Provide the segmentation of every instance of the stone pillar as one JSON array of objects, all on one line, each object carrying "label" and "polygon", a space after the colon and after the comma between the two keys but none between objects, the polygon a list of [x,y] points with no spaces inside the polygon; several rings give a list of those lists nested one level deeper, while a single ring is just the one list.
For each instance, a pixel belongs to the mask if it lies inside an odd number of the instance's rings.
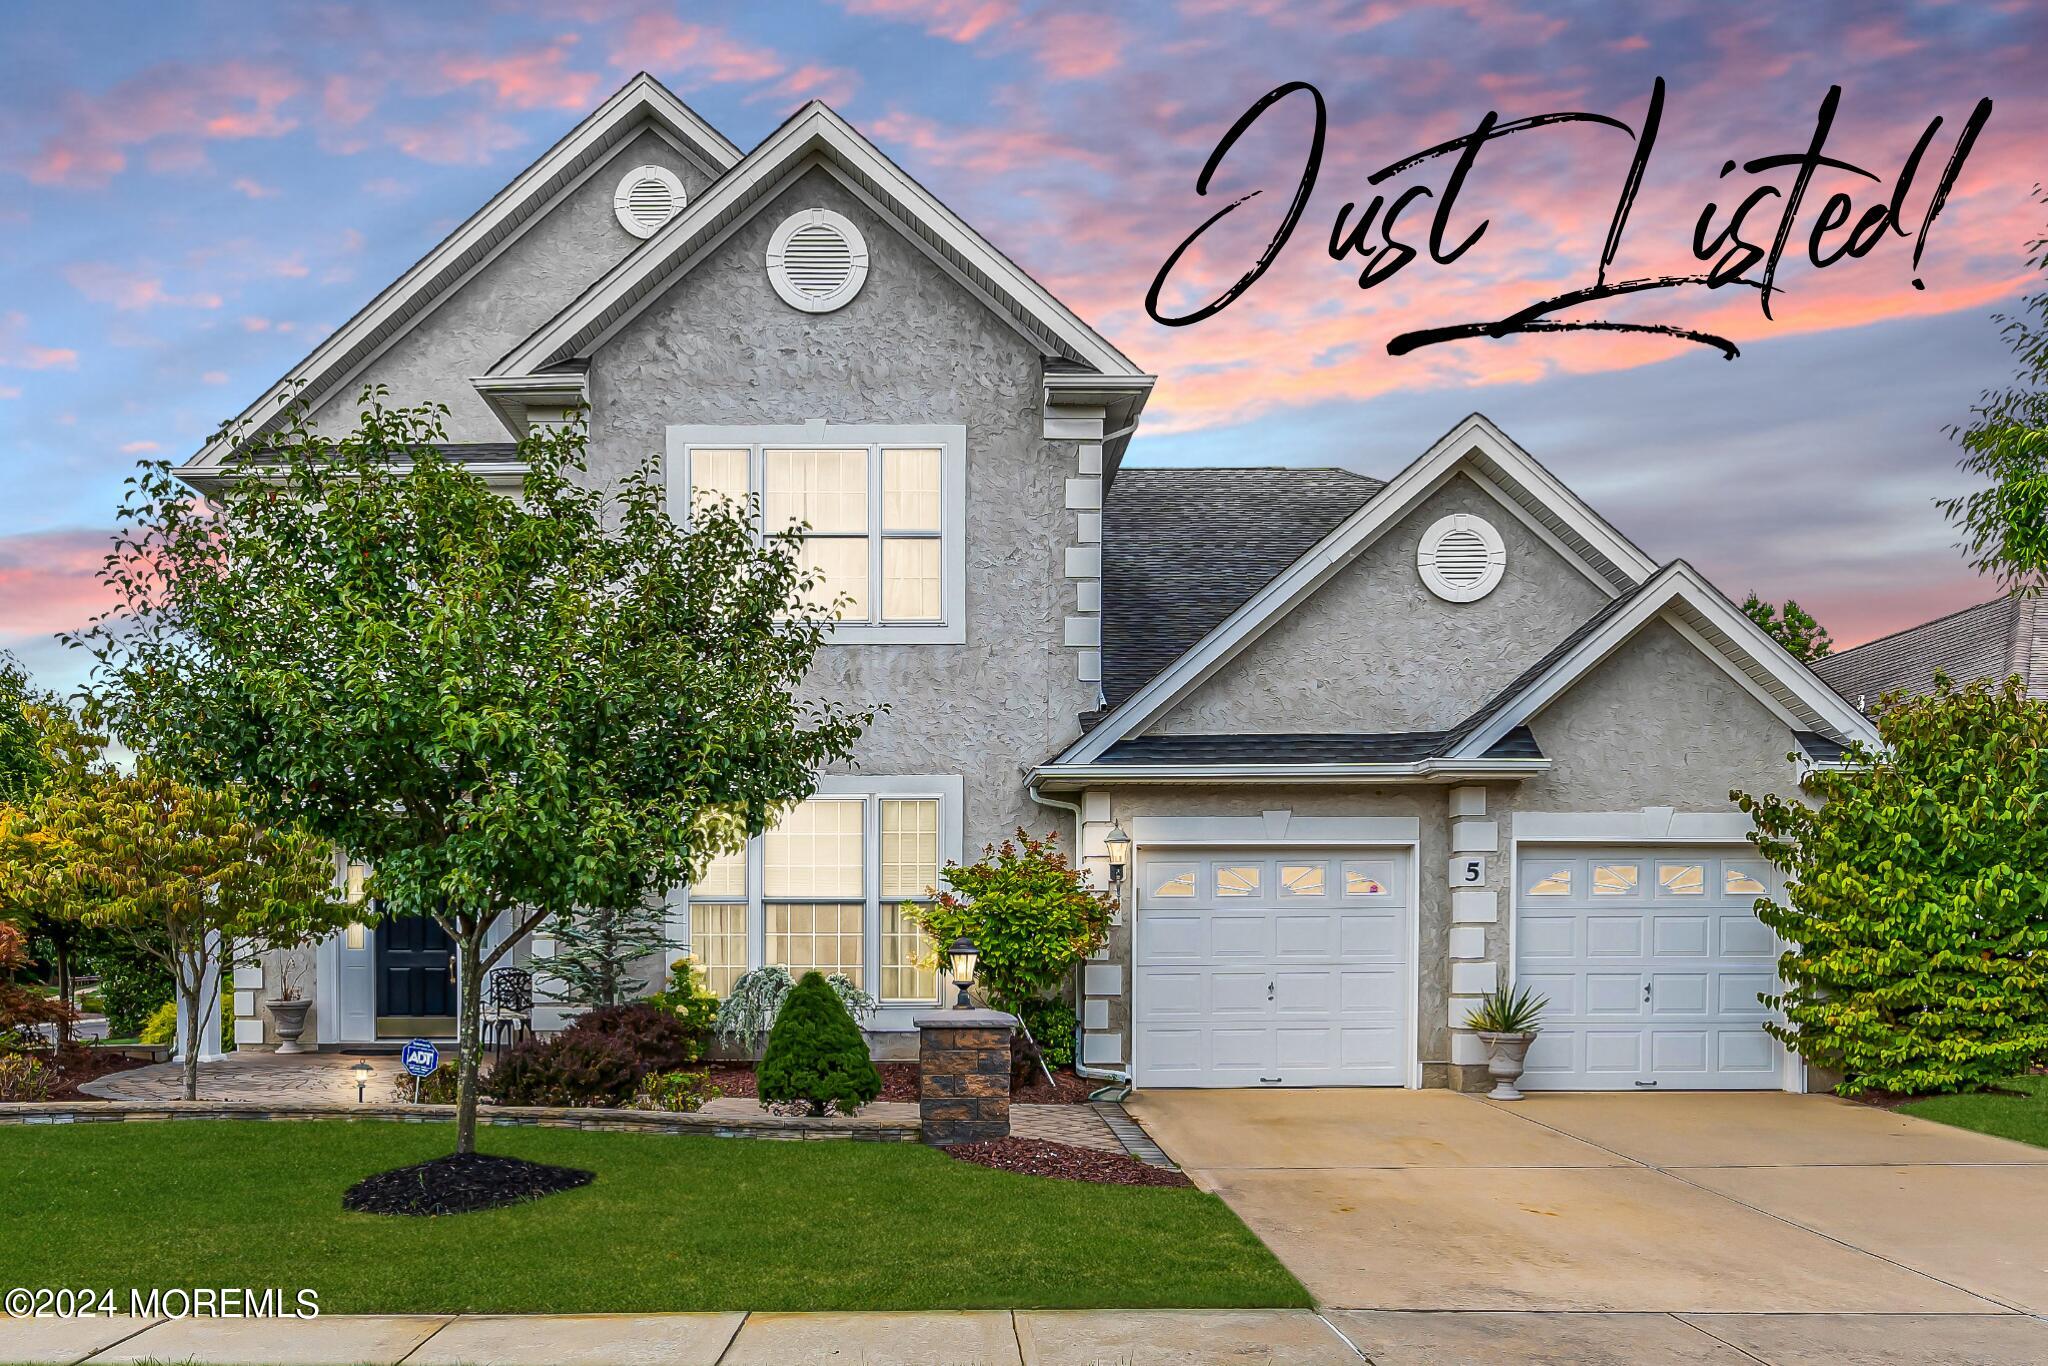
[{"label": "stone pillar", "polygon": [[1015,1017],[995,1010],[953,1010],[922,1015],[913,1020],[920,1032],[920,1113],[925,1144],[946,1145],[987,1141],[1007,1137],[1010,1132],[1011,1038],[1017,1024]]}]

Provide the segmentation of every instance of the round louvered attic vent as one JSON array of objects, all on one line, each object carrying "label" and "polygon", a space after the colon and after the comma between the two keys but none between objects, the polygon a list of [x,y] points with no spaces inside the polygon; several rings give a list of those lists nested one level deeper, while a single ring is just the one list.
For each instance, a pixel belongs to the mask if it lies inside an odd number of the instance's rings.
[{"label": "round louvered attic vent", "polygon": [[619,222],[633,235],[643,239],[651,236],[685,206],[686,196],[682,184],[673,173],[659,166],[648,165],[635,168],[624,176],[615,192],[614,206]]},{"label": "round louvered attic vent", "polygon": [[863,236],[847,218],[830,210],[812,209],[791,216],[778,226],[765,253],[769,277],[778,295],[791,306],[807,312],[820,313],[836,310],[850,301],[860,290],[868,270],[868,257]]},{"label": "round louvered attic vent", "polygon": [[1483,518],[1468,514],[1451,514],[1431,525],[1418,547],[1418,569],[1423,583],[1438,597],[1451,602],[1473,602],[1486,596],[1499,584],[1504,572],[1506,556],[1503,542],[1497,530]]}]

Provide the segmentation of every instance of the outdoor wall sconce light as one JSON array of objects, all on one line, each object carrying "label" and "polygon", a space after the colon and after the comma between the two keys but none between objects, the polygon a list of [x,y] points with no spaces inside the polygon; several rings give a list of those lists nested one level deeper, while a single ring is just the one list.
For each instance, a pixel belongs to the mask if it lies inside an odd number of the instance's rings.
[{"label": "outdoor wall sconce light", "polygon": [[1129,860],[1132,841],[1119,824],[1113,823],[1110,831],[1105,837],[1104,842],[1109,864],[1109,880],[1113,886],[1123,881]]},{"label": "outdoor wall sconce light", "polygon": [[358,1104],[364,1103],[366,1085],[372,1078],[374,1074],[373,1066],[366,1060],[362,1060],[353,1065],[350,1070],[356,1081],[358,1089]]},{"label": "outdoor wall sconce light", "polygon": [[968,937],[962,936],[954,941],[949,950],[952,979],[959,995],[953,1009],[971,1009],[968,990],[974,978],[978,961],[978,950]]}]

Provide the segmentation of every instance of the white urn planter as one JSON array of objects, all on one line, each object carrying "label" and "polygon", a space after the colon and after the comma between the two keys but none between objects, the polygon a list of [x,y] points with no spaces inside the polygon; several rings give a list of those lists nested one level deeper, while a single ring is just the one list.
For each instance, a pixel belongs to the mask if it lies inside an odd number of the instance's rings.
[{"label": "white urn planter", "polygon": [[272,1024],[279,1040],[276,1052],[283,1054],[296,1054],[313,1050],[300,1042],[312,1002],[306,999],[273,999],[264,1002],[272,1017]]},{"label": "white urn planter", "polygon": [[1524,1098],[1516,1083],[1524,1071],[1528,1050],[1537,1036],[1536,1030],[1513,1032],[1478,1031],[1478,1037],[1486,1044],[1488,1051],[1488,1072],[1495,1084],[1488,1096],[1493,1100],[1516,1101]]}]

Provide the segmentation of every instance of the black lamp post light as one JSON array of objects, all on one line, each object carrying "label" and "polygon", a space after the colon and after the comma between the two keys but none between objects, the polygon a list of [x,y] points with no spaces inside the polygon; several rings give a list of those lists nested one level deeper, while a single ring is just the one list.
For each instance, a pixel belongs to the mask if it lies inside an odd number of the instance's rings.
[{"label": "black lamp post light", "polygon": [[353,1065],[350,1070],[356,1081],[358,1089],[358,1104],[364,1103],[366,1085],[373,1078],[374,1070],[370,1062],[363,1060]]},{"label": "black lamp post light", "polygon": [[952,979],[958,994],[953,1009],[972,1009],[968,992],[974,978],[978,961],[978,951],[970,939],[963,936],[956,939],[950,947],[949,952]]}]

